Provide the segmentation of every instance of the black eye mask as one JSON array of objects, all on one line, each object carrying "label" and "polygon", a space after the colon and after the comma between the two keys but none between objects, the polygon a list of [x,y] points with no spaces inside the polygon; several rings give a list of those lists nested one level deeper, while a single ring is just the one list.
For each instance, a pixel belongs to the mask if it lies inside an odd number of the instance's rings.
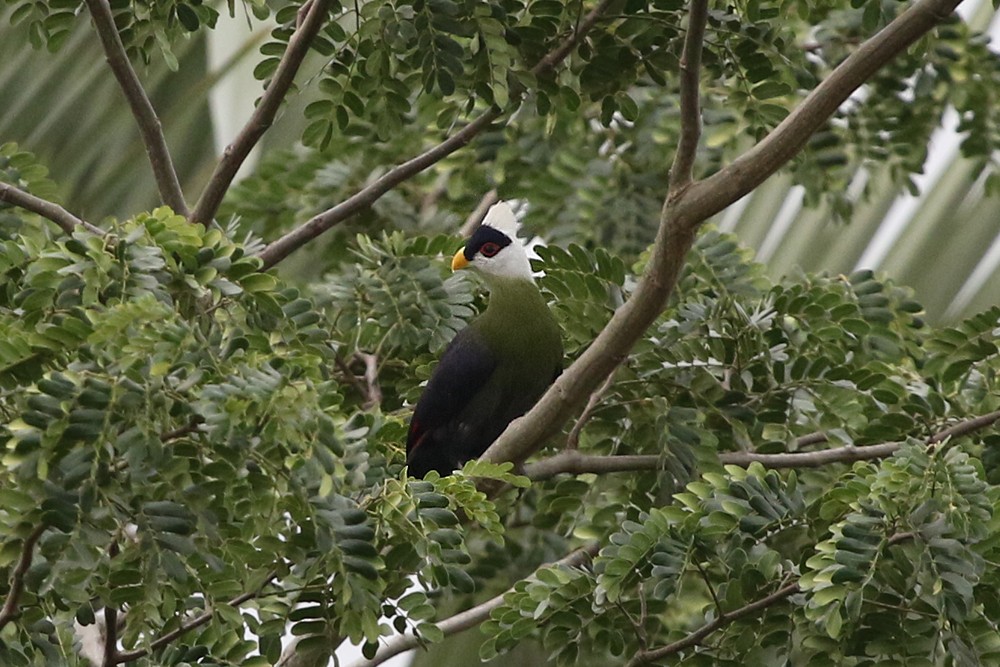
[{"label": "black eye mask", "polygon": [[485,244],[494,244],[498,249],[491,254],[482,253],[487,256],[495,255],[500,250],[512,243],[512,239],[505,234],[489,226],[481,225],[469,239],[464,248],[463,254],[468,261],[472,261],[476,254],[480,252]]}]

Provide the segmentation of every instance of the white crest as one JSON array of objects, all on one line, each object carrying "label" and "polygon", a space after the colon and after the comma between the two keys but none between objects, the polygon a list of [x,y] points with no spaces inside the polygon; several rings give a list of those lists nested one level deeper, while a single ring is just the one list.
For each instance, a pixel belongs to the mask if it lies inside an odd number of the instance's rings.
[{"label": "white crest", "polygon": [[503,200],[492,206],[487,213],[482,224],[498,231],[510,238],[512,242],[500,250],[495,256],[489,257],[477,253],[470,265],[487,277],[518,278],[533,280],[530,264],[523,242],[516,236],[520,226],[510,205]]},{"label": "white crest", "polygon": [[516,241],[518,231],[520,224],[517,220],[509,204],[505,201],[499,201],[490,208],[485,217],[482,224],[494,228],[510,237],[511,239]]}]

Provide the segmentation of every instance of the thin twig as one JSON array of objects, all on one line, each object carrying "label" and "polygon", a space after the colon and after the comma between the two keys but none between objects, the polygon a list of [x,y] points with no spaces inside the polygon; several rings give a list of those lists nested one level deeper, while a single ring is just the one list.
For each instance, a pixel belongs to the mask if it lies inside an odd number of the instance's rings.
[{"label": "thin twig", "polygon": [[365,367],[364,375],[365,383],[365,400],[362,407],[367,411],[381,404],[382,400],[382,393],[378,378],[378,357],[374,354],[357,352],[356,357],[362,361]]},{"label": "thin twig", "polygon": [[[620,612],[630,623],[636,636],[637,641],[641,649],[648,648],[648,640],[643,626],[638,619],[634,618],[628,610],[622,600],[618,599],[613,602]],[[644,597],[641,589],[642,585],[640,581],[639,588],[639,596],[640,603],[644,602]]]},{"label": "thin twig", "polygon": [[[331,208],[318,214],[300,226],[268,245],[260,254],[263,263],[262,270],[267,270],[283,260],[290,254],[346,219],[367,208],[396,186],[428,168],[464,146],[505,113],[495,107],[484,112],[451,136],[423,153],[395,167],[350,197]],[[543,58],[532,68],[531,73],[537,76],[550,72],[564,60],[575,46],[600,18],[612,0],[602,0],[581,22],[578,28],[557,47]]]},{"label": "thin twig", "polygon": [[[189,621],[181,623],[176,629],[163,635],[152,642],[146,647],[129,651],[118,652],[116,660],[118,664],[134,661],[144,657],[153,651],[172,642],[189,631],[205,624],[215,616],[212,608],[207,610]],[[227,605],[231,607],[236,607],[258,596],[261,591],[277,574],[272,571],[257,590],[246,592],[230,600]]]},{"label": "thin twig", "polygon": [[208,224],[214,217],[237,172],[253,148],[273,123],[280,106],[292,84],[314,38],[321,28],[328,13],[329,0],[312,0],[304,16],[300,13],[298,17],[298,28],[289,41],[287,48],[251,117],[233,141],[227,147],[209,180],[190,217],[192,222]]},{"label": "thin twig", "polygon": [[765,454],[753,452],[727,452],[719,455],[721,463],[746,467],[755,462],[762,464],[765,468],[813,468],[835,463],[844,463],[880,459],[890,456],[901,447],[901,443],[892,442],[865,446],[846,446],[818,451]]},{"label": "thin twig", "polygon": [[[795,468],[813,468],[835,463],[847,463],[886,458],[896,452],[903,444],[895,442],[863,446],[847,446],[815,451],[766,454],[754,452],[724,452],[719,454],[720,463],[746,467],[755,462],[772,469]],[[665,463],[661,455],[622,455],[612,456],[583,454],[578,451],[568,449],[554,456],[527,464],[524,468],[524,474],[534,481],[548,479],[559,474],[603,474],[661,469]],[[949,437],[959,437],[987,428],[1000,421],[1000,410],[956,423],[928,437],[925,442],[929,445],[937,444]],[[821,443],[820,434],[813,433],[799,438],[799,445],[804,440]]]},{"label": "thin twig", "polygon": [[82,227],[98,235],[103,235],[105,231],[79,218],[57,204],[40,198],[9,184],[0,182],[0,200],[32,212],[55,223],[68,234],[72,234],[78,227]]},{"label": "thin twig", "polygon": [[731,612],[721,613],[718,617],[691,633],[682,639],[662,647],[637,652],[625,667],[636,667],[660,660],[663,658],[699,644],[703,639],[722,627],[744,617],[752,615],[773,605],[800,591],[798,583],[794,582],[781,587],[773,593],[761,599],[748,604]]},{"label": "thin twig", "polygon": [[928,444],[937,444],[949,438],[956,438],[989,426],[1000,420],[1000,411],[996,411],[975,418],[957,423],[931,436],[927,441]]},{"label": "thin twig", "polygon": [[338,355],[336,355],[334,360],[335,364],[344,376],[347,381],[363,396],[365,396],[365,387],[343,359]]},{"label": "thin twig", "polygon": [[[505,595],[513,588],[474,607],[454,615],[435,624],[446,637],[474,627],[487,619],[492,611],[503,603]],[[374,667],[403,652],[421,646],[421,640],[414,635],[401,634],[391,638],[384,643],[372,658],[358,660],[350,664],[349,667]],[[567,555],[553,564],[543,566],[562,565],[568,567],[577,567],[587,562],[599,551],[600,545],[595,541]]]},{"label": "thin twig", "polygon": [[869,599],[865,599],[866,602],[874,606],[889,610],[896,611],[902,614],[915,614],[934,619],[938,618],[938,613],[914,609],[882,602],[877,600]]},{"label": "thin twig", "polygon": [[10,588],[7,598],[0,612],[0,631],[18,615],[20,599],[24,588],[24,578],[33,561],[35,546],[47,527],[44,523],[33,529],[23,543],[20,558],[11,575]]},{"label": "thin twig", "polygon": [[725,614],[721,603],[711,582],[711,581],[702,565],[695,558],[694,564],[705,584],[713,601],[717,613],[721,618]]},{"label": "thin twig", "polygon": [[135,119],[153,170],[154,177],[162,200],[178,214],[187,216],[188,210],[163,132],[161,123],[130,62],[114,21],[114,17],[108,0],[85,0],[89,9],[106,55],[106,59],[121,87]]},{"label": "thin twig", "polygon": [[188,424],[166,432],[162,433],[160,437],[161,441],[166,442],[176,439],[197,431],[202,423],[204,423],[204,418],[200,415],[195,415],[190,420]]},{"label": "thin twig", "polygon": [[607,377],[598,389],[591,394],[586,405],[571,430],[567,437],[566,449],[570,450],[574,450],[578,449],[579,441],[580,436],[584,427],[589,420],[596,409],[603,395],[608,389],[614,381],[615,372],[613,370]]},{"label": "thin twig", "polygon": [[[656,649],[638,651],[625,667],[636,667],[657,661],[699,644],[708,636],[717,630],[741,618],[752,615],[769,607],[800,591],[799,583],[795,581],[781,585],[779,589],[765,597],[730,612],[723,612],[717,599],[715,601],[717,617],[680,640]],[[896,533],[887,540],[887,545],[892,546],[913,539],[914,533]],[[704,577],[704,572],[696,563]]]},{"label": "thin twig", "polygon": [[640,581],[638,587],[640,610],[640,616],[636,631],[640,642],[640,646],[644,649],[648,647],[648,637],[645,628],[645,624],[648,618],[648,606],[645,593],[645,581]]},{"label": "thin twig", "polygon": [[501,115],[500,111],[491,108],[444,141],[414,158],[395,167],[355,194],[333,207],[315,216],[300,226],[265,247],[259,256],[263,261],[262,271],[271,268],[298,249],[346,219],[369,207],[386,193],[401,183],[441,160],[465,145]]},{"label": "thin twig", "polygon": [[908,532],[895,533],[887,539],[887,545],[891,546],[909,541],[915,538],[917,534],[915,532],[907,531]]},{"label": "thin twig", "polygon": [[551,73],[568,56],[581,40],[604,14],[611,3],[609,0],[601,0],[582,20],[578,21],[569,37],[562,41],[559,46],[547,54],[531,69],[531,73],[537,77]]},{"label": "thin twig", "polygon": [[378,378],[378,359],[377,355],[361,352],[356,352],[351,360],[357,360],[364,364],[365,370],[363,375],[364,381],[354,373],[344,359],[338,356],[335,357],[335,363],[345,378],[358,392],[363,398],[362,405],[363,409],[369,410],[382,403],[382,394]]},{"label": "thin twig", "polygon": [[694,162],[701,131],[700,100],[699,84],[701,59],[707,16],[707,0],[692,0],[688,20],[688,27],[680,63],[680,96],[679,100],[680,116],[680,133],[678,145],[669,178],[669,196],[673,197],[692,180]]}]

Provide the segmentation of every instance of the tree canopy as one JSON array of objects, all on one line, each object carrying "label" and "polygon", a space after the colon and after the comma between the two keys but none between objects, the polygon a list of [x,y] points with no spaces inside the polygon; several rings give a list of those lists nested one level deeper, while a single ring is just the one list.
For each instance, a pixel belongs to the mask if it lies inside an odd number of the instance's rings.
[{"label": "tree canopy", "polygon": [[[846,225],[883,180],[905,185],[923,168],[928,138],[949,107],[960,113],[964,155],[987,192],[996,191],[998,57],[981,34],[952,13],[959,0],[522,1],[416,0],[293,3],[108,0],[6,1],[3,49],[27,49],[43,66],[85,41],[105,55],[100,74],[139,151],[118,136],[94,135],[82,155],[32,132],[0,146],[0,652],[3,665],[321,665],[345,642],[363,645],[368,666],[414,646],[431,649],[459,631],[480,632],[478,654],[486,661],[528,644],[559,665],[980,665],[1000,660],[1000,436],[1000,305],[948,325],[931,324],[912,290],[872,271],[771,277],[737,238],[705,222],[781,170],[827,218]],[[485,303],[479,283],[447,272],[446,258],[496,197],[521,201],[526,232],[548,241],[537,248],[540,285],[561,325],[569,365],[540,403],[463,471],[416,481],[404,473],[408,414],[443,347]],[[221,11],[275,22],[255,65],[263,90],[250,120],[218,160],[199,134],[184,139],[159,114],[203,111],[203,86],[179,86]],[[300,141],[268,149],[252,176],[234,183],[236,172],[278,118]],[[0,130],[44,125],[63,110],[38,108],[29,123],[13,103]]]}]

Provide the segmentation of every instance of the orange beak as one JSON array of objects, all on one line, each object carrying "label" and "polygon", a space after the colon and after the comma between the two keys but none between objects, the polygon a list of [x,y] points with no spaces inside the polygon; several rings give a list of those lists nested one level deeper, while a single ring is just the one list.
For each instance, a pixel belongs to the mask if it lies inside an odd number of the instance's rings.
[{"label": "orange beak", "polygon": [[460,248],[452,258],[451,267],[453,272],[466,267],[470,264],[469,263],[464,254],[464,248]]}]

